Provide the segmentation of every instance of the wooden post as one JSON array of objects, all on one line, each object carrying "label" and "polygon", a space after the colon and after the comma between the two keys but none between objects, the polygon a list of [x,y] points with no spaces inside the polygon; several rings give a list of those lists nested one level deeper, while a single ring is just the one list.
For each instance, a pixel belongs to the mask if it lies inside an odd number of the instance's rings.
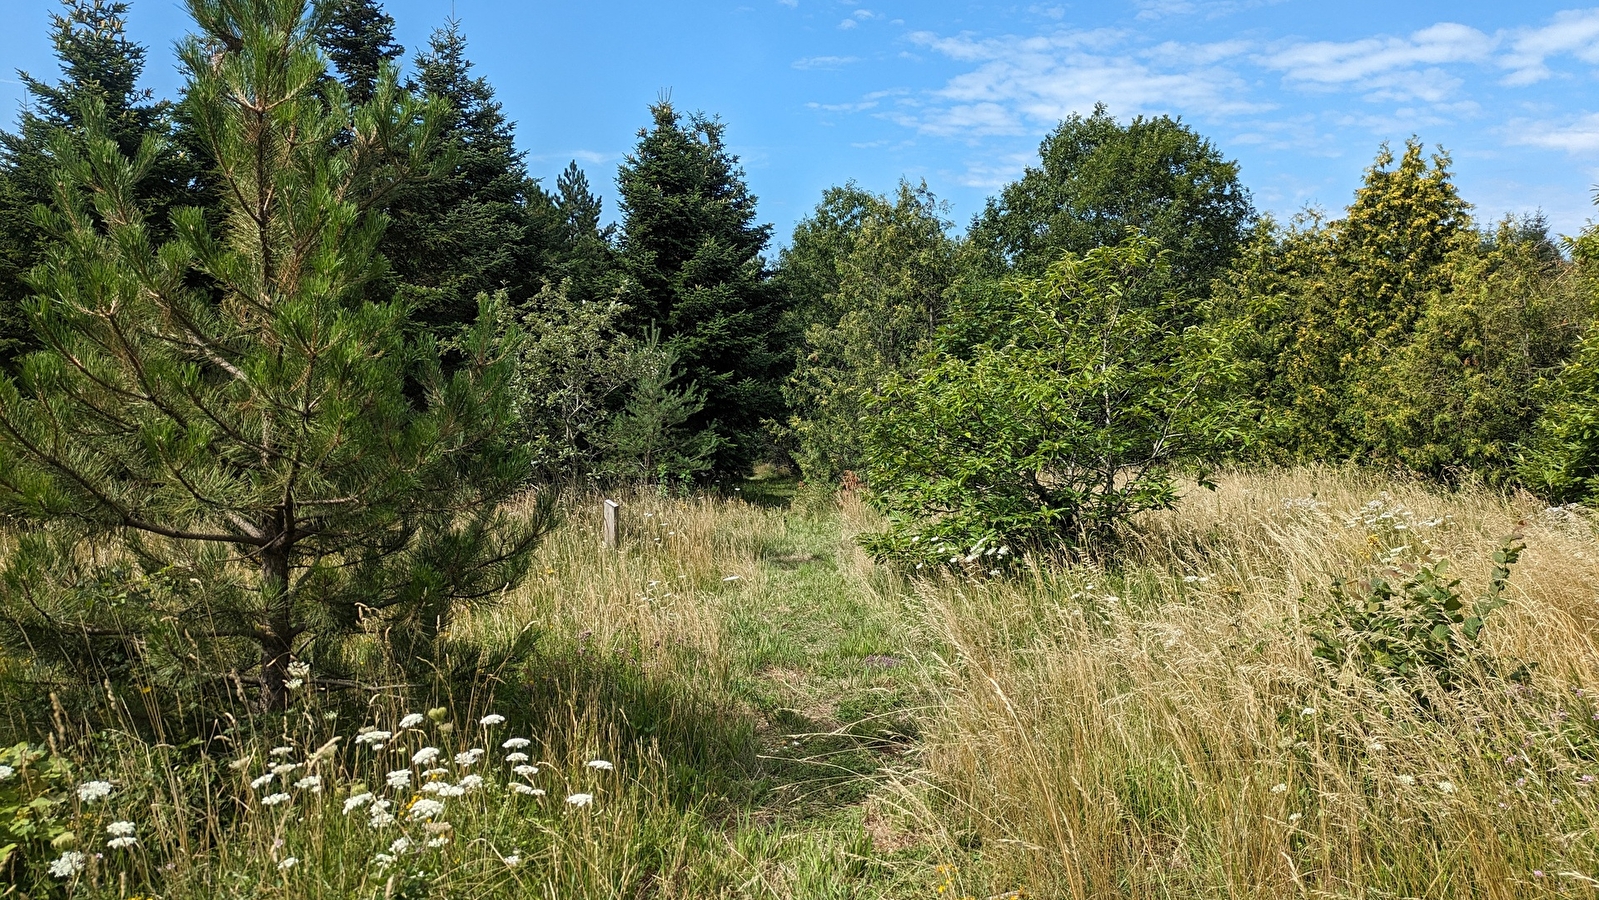
[{"label": "wooden post", "polygon": [[616,549],[619,545],[620,519],[620,503],[607,498],[604,502],[603,517],[603,538],[604,546],[609,549]]}]

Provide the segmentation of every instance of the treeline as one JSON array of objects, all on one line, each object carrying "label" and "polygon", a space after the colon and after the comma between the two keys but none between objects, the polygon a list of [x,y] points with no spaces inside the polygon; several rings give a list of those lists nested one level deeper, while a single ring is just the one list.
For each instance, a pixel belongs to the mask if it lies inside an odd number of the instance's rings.
[{"label": "treeline", "polygon": [[291,660],[314,657],[323,671],[355,671],[343,637],[382,634],[402,668],[441,658],[453,611],[513,586],[550,518],[549,497],[512,515],[505,501],[538,486],[575,481],[695,485],[746,474],[760,461],[791,465],[820,489],[863,480],[892,525],[867,543],[882,555],[990,571],[1025,550],[1088,552],[1113,544],[1131,514],[1176,502],[1178,479],[1230,461],[1333,461],[1403,469],[1420,477],[1528,488],[1561,503],[1599,496],[1599,332],[1592,331],[1596,234],[1563,242],[1538,218],[1477,222],[1451,182],[1448,157],[1414,141],[1379,154],[1349,207],[1336,220],[1308,214],[1285,226],[1255,213],[1235,162],[1182,122],[1165,116],[1119,122],[1103,108],[1065,119],[1041,144],[1039,160],[959,233],[925,184],[878,196],[851,183],[829,190],[776,257],[719,120],[657,103],[616,176],[620,221],[612,228],[587,177],[574,163],[549,188],[533,178],[490,84],[473,73],[458,23],[439,28],[403,74],[392,20],[375,0],[188,0],[196,30],[179,47],[187,87],[170,102],[137,87],[145,52],[124,36],[125,2],[66,0],[52,27],[61,79],[22,78],[32,101],[0,148],[0,510],[23,536],[0,572],[0,638],[36,659],[94,659],[104,674],[255,671],[271,704],[281,705]]}]

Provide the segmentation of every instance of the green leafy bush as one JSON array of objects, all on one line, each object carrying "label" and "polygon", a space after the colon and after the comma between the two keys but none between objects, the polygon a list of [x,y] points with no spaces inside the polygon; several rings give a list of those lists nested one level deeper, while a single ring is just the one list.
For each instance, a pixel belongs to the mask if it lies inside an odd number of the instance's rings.
[{"label": "green leafy bush", "polygon": [[25,894],[47,885],[45,877],[47,863],[76,842],[70,826],[69,794],[72,783],[70,764],[63,758],[24,742],[8,748],[0,748],[0,882],[21,887]]},{"label": "green leafy bush", "polygon": [[1394,686],[1417,690],[1424,679],[1433,680],[1447,689],[1455,685],[1479,640],[1488,616],[1505,605],[1504,593],[1512,569],[1524,547],[1514,535],[1493,556],[1494,569],[1486,594],[1471,602],[1459,592],[1460,580],[1447,578],[1448,561],[1440,560],[1382,574],[1359,583],[1337,578],[1332,587],[1333,603],[1326,616],[1325,626],[1312,632],[1314,654],[1329,675],[1340,682],[1366,677]]},{"label": "green leafy bush", "polygon": [[1180,294],[1164,288],[1167,264],[1153,241],[1136,236],[1117,245],[1063,258],[1040,278],[1010,281],[1003,304],[990,298],[991,339],[970,349],[943,347],[913,376],[888,375],[871,409],[866,444],[871,495],[891,519],[888,530],[865,538],[868,550],[883,556],[993,568],[992,561],[1022,550],[1066,549],[1075,553],[1107,547],[1127,518],[1141,511],[1169,507],[1179,499],[1175,476],[1182,467],[1202,466],[1238,438],[1239,407],[1225,389],[1235,372],[1223,330],[1170,324],[1192,309]]}]

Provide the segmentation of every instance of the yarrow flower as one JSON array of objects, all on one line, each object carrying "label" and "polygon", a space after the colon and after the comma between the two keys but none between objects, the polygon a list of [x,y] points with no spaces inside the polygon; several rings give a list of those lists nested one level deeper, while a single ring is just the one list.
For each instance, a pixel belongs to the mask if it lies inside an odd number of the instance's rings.
[{"label": "yarrow flower", "polygon": [[499,725],[504,723],[506,719],[503,715],[495,714],[488,714],[480,719],[480,725],[487,727]]},{"label": "yarrow flower", "polygon": [[280,792],[263,797],[260,802],[265,806],[275,806],[289,801],[292,797],[288,793]]},{"label": "yarrow flower", "polygon": [[371,792],[364,792],[359,794],[353,795],[345,800],[343,806],[343,812],[347,815],[353,811],[362,807],[373,800],[374,796]]},{"label": "yarrow flower", "polygon": [[399,721],[398,726],[401,730],[419,727],[426,718],[420,713],[410,713],[405,716]]},{"label": "yarrow flower", "polygon": [[424,747],[416,752],[412,758],[413,765],[421,766],[429,764],[439,757],[441,751],[435,747]]},{"label": "yarrow flower", "polygon": [[519,737],[514,737],[504,741],[501,745],[503,749],[512,750],[520,750],[529,746],[532,742],[528,739]]},{"label": "yarrow flower", "polygon": [[454,760],[457,765],[462,766],[469,766],[474,765],[480,760],[484,753],[484,750],[480,748],[473,748],[455,755]]},{"label": "yarrow flower", "polygon": [[586,807],[592,804],[594,799],[593,794],[583,793],[575,793],[567,796],[566,803],[575,807]]},{"label": "yarrow flower", "polygon": [[86,855],[80,851],[68,850],[49,865],[49,874],[56,878],[65,879],[73,877],[84,869],[87,861]]},{"label": "yarrow flower", "polygon": [[409,812],[409,818],[414,821],[426,820],[443,813],[445,807],[442,802],[425,798],[421,798],[412,803]]},{"label": "yarrow flower", "polygon": [[598,770],[607,771],[613,770],[614,766],[611,762],[601,759],[596,759],[587,763],[587,767]]},{"label": "yarrow flower", "polygon": [[112,785],[105,781],[96,780],[84,783],[78,787],[77,792],[80,801],[87,803],[92,803],[107,797],[112,793]]}]

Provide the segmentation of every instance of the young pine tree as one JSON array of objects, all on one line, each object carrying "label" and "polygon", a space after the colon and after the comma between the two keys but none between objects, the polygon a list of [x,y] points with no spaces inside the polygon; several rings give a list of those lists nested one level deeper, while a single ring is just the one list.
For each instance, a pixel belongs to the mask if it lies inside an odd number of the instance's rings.
[{"label": "young pine tree", "polygon": [[705,392],[704,407],[687,423],[690,432],[711,431],[716,435],[715,471],[742,474],[762,451],[763,422],[776,419],[782,411],[780,384],[784,359],[770,339],[778,318],[777,294],[769,284],[761,255],[769,239],[770,227],[755,224],[755,198],[747,191],[736,158],[724,147],[722,123],[697,115],[684,120],[668,101],[652,106],[653,127],[640,131],[638,147],[623,165],[618,179],[624,216],[620,263],[637,288],[630,293],[630,333],[640,337],[655,326],[691,381]]},{"label": "young pine tree", "polygon": [[[171,126],[171,103],[154,100],[138,86],[146,51],[124,34],[129,4],[107,0],[63,0],[62,11],[52,16],[52,40],[63,77],[53,84],[22,72],[18,74],[29,97],[14,133],[0,133],[0,366],[4,366],[20,352],[35,345],[22,310],[30,293],[24,277],[42,258],[49,238],[33,221],[32,207],[53,201],[55,175],[48,148],[58,132],[82,136],[84,104],[92,100],[104,108],[106,134],[124,154],[134,154],[148,135],[166,136]],[[192,162],[166,143],[135,190],[137,199],[150,215],[150,228],[165,228],[168,209],[183,198],[193,172]]]},{"label": "young pine tree", "polygon": [[266,708],[284,707],[291,659],[336,667],[342,637],[360,633],[386,636],[404,658],[426,653],[458,603],[493,599],[519,578],[546,519],[509,517],[500,502],[521,483],[527,463],[507,438],[513,335],[497,340],[489,302],[461,343],[463,363],[446,378],[431,340],[408,340],[404,305],[364,301],[366,283],[382,274],[380,202],[395,178],[423,174],[443,109],[410,100],[384,68],[369,103],[351,107],[337,84],[330,91],[316,45],[329,9],[306,0],[187,0],[199,32],[181,46],[190,118],[216,164],[225,206],[218,228],[192,207],[175,213],[173,239],[157,245],[137,188],[162,154],[159,140],[148,137],[131,159],[119,151],[100,104],[89,105],[82,142],[59,137],[52,146],[62,200],[45,222],[57,242],[31,280],[39,299],[29,311],[44,348],[26,359],[17,378],[0,378],[0,505],[29,526],[0,574],[0,634],[14,646],[153,678],[160,670],[198,676],[255,672]]}]

